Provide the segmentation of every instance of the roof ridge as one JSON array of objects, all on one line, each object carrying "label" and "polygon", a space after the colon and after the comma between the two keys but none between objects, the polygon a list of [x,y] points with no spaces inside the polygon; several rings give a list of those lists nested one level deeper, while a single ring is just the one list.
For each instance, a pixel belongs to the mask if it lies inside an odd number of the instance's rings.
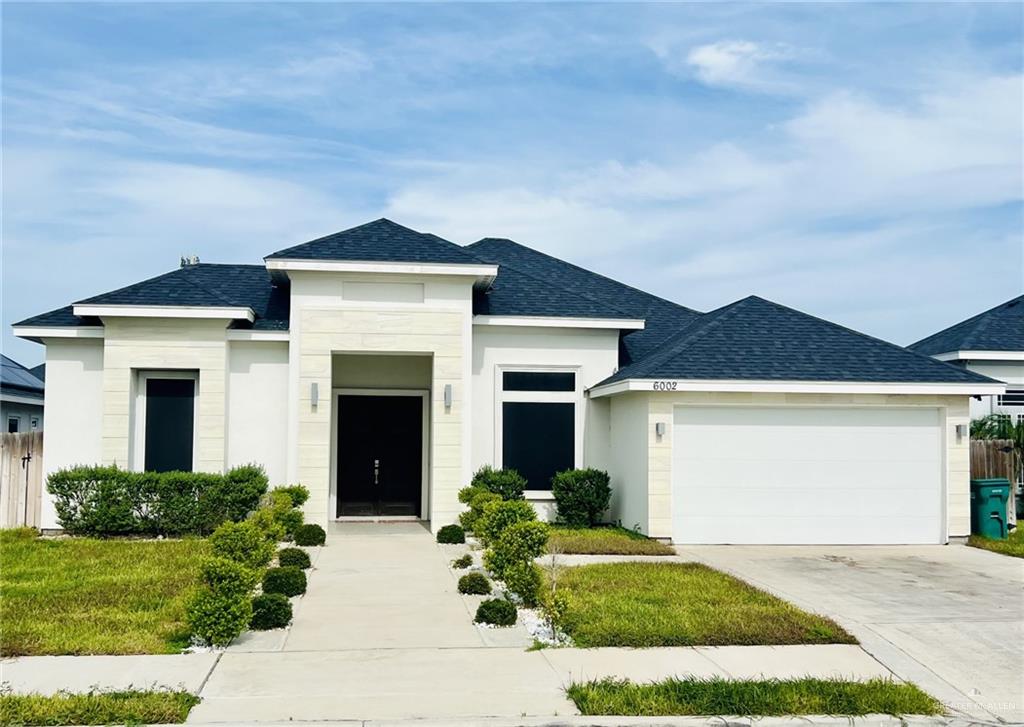
[{"label": "roof ridge", "polygon": [[188,272],[193,266],[189,266],[179,269],[184,271],[183,276],[183,280],[194,287],[215,297],[223,301],[228,305],[233,306],[239,306],[236,301],[226,296],[219,291],[208,287],[192,279]]},{"label": "roof ridge", "polygon": [[116,289],[75,301],[70,305],[88,304],[88,302],[96,298],[103,297],[120,293],[143,284],[152,282],[166,278],[180,272],[183,268],[179,267],[167,272],[159,274],[151,278],[149,278],[126,285]]}]

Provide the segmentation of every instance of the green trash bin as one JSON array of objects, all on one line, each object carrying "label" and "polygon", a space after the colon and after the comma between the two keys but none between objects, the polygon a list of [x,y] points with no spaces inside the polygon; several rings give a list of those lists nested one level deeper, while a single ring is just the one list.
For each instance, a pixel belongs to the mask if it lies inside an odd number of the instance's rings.
[{"label": "green trash bin", "polygon": [[992,539],[1006,539],[1008,534],[1006,517],[1010,486],[1009,480],[1005,478],[990,478],[971,480],[971,530],[973,534]]}]

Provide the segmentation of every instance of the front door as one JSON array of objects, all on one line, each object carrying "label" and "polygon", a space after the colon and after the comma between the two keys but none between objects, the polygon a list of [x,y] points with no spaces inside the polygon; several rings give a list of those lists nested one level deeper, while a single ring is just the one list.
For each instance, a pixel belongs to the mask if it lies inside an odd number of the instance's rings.
[{"label": "front door", "polygon": [[337,484],[337,516],[420,516],[422,485],[423,399],[417,396],[340,395],[338,399]]}]

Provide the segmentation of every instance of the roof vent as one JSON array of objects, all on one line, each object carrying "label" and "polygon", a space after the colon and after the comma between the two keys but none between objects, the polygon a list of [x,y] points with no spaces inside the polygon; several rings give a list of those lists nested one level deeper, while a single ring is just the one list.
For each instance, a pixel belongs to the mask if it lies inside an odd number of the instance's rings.
[{"label": "roof vent", "polygon": [[180,257],[180,267],[184,268],[185,267],[198,265],[200,261],[199,257],[196,255],[184,255]]}]

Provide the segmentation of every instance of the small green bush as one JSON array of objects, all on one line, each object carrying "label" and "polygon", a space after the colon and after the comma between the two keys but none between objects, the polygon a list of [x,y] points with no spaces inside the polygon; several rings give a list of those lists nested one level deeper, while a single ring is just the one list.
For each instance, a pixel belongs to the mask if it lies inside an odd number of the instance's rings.
[{"label": "small green bush", "polygon": [[459,502],[466,505],[470,504],[476,495],[488,491],[482,488],[470,485],[459,490],[458,497]]},{"label": "small green bush", "polygon": [[272,559],[274,552],[274,544],[268,540],[256,524],[251,521],[237,523],[228,521],[224,523],[211,534],[209,541],[214,555],[232,560],[252,569],[263,569]]},{"label": "small green bush", "polygon": [[458,584],[458,591],[464,594],[483,595],[490,594],[492,590],[489,580],[482,573],[476,572],[471,572],[460,577]]},{"label": "small green bush", "polygon": [[215,646],[225,646],[238,636],[249,624],[252,614],[252,602],[247,594],[241,596],[218,592],[208,588],[203,588],[196,592],[189,602],[186,610],[187,620],[193,634],[208,644]]},{"label": "small green bush", "polygon": [[515,565],[532,563],[535,558],[543,554],[549,535],[549,528],[545,523],[534,521],[522,521],[509,526],[484,555],[484,565],[497,577],[504,580],[510,567]]},{"label": "small green bush", "polygon": [[274,488],[272,492],[287,494],[291,500],[292,507],[299,508],[308,501],[310,494],[309,489],[299,483],[294,485],[282,486]]},{"label": "small green bush", "polygon": [[575,469],[556,473],[552,480],[552,493],[555,500],[559,519],[570,527],[589,527],[599,522],[609,506],[611,495],[610,479],[608,473],[597,469]]},{"label": "small green bush", "polygon": [[278,593],[265,593],[254,597],[252,601],[252,615],[250,621],[250,627],[255,630],[266,630],[286,627],[292,618],[292,606],[286,595]]},{"label": "small green bush", "polygon": [[467,553],[460,557],[453,560],[452,563],[452,567],[458,569],[465,569],[471,567],[473,563],[473,559],[471,555]]},{"label": "small green bush", "polygon": [[499,495],[505,500],[523,500],[523,492],[526,488],[527,482],[523,476],[515,470],[507,469],[496,470],[488,465],[484,465],[474,474],[471,483],[472,487],[481,488]]},{"label": "small green bush", "polygon": [[459,515],[459,522],[465,531],[471,531],[475,533],[479,521],[482,516],[484,507],[490,502],[494,502],[501,501],[501,496],[480,488],[466,488],[474,491],[469,503],[469,509]]},{"label": "small green bush", "polygon": [[205,560],[200,567],[203,580],[212,591],[221,594],[239,597],[246,596],[251,593],[259,579],[259,573],[233,560],[221,557],[214,557]]},{"label": "small green bush", "polygon": [[264,593],[279,593],[288,596],[296,596],[305,593],[307,586],[306,576],[301,568],[294,566],[282,566],[284,567],[271,568],[266,571],[263,577],[262,586]]},{"label": "small green bush", "polygon": [[465,533],[461,526],[453,524],[449,524],[442,527],[438,530],[436,538],[438,543],[447,544],[461,544],[465,542]]},{"label": "small green bush", "polygon": [[283,548],[277,553],[279,566],[294,566],[303,569],[311,568],[311,560],[309,554],[300,548],[294,547]]},{"label": "small green bush", "polygon": [[503,580],[508,590],[519,597],[525,606],[532,608],[538,605],[541,586],[543,581],[542,570],[536,563],[530,562],[528,563],[513,563],[505,568]]},{"label": "small green bush", "polygon": [[511,501],[494,501],[486,503],[483,508],[483,513],[476,526],[475,535],[486,545],[496,542],[505,529],[516,523],[536,520],[536,512],[530,503],[523,500],[513,500]]},{"label": "small green bush", "polygon": [[324,530],[320,525],[314,524],[304,524],[297,528],[294,534],[294,538],[296,545],[305,546],[315,546],[324,545],[326,538],[326,534]]},{"label": "small green bush", "polygon": [[515,624],[517,619],[517,609],[511,602],[505,599],[495,599],[484,600],[478,607],[475,617],[475,621],[479,623],[484,623],[501,626],[511,626]]},{"label": "small green bush", "polygon": [[262,532],[265,539],[272,544],[285,540],[288,535],[283,525],[279,522],[273,509],[268,507],[260,507],[250,515],[247,521],[253,524]]}]

